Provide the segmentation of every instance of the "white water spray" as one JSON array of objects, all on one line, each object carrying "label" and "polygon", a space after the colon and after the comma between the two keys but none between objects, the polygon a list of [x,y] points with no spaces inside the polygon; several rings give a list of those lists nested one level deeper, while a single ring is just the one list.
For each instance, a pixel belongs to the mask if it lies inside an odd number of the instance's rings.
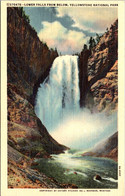
[{"label": "white water spray", "polygon": [[68,55],[64,56],[57,57],[53,63],[49,76],[39,88],[38,91],[35,109],[36,114],[54,138],[59,142],[70,147],[81,149],[85,149],[90,148],[98,142],[106,138],[115,132],[117,127],[117,115],[107,117],[102,113],[91,114],[87,109],[81,110],[79,104],[80,94],[79,90],[78,63],[78,56],[73,56]]}]

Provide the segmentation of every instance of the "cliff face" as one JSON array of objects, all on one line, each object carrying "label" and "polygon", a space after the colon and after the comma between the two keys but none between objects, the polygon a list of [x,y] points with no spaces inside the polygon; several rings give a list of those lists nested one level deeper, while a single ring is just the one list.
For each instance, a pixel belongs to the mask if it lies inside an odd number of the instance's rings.
[{"label": "cliff face", "polygon": [[96,47],[94,48],[93,53],[88,60],[88,65],[89,85],[93,94],[94,98],[94,101],[95,105],[99,111],[113,111],[117,110],[118,94],[118,21],[116,20],[114,24],[110,27],[109,31],[104,34],[101,38],[100,41]]},{"label": "cliff face", "polygon": [[23,18],[21,10],[17,8],[8,8],[7,13],[7,66],[8,100],[8,141],[9,145],[24,154],[31,157],[45,157],[52,153],[57,153],[61,152],[66,148],[55,141],[49,134],[46,129],[35,115],[33,106],[36,94],[38,88],[40,83],[45,79],[48,74],[53,61],[58,55],[57,52],[52,49],[50,51],[46,44],[42,43],[37,36],[36,32],[32,29],[28,22]]},{"label": "cliff face", "polygon": [[53,61],[58,55],[57,52],[52,49],[50,51],[49,49],[45,43],[40,42],[39,38],[37,37],[37,33],[32,28],[24,18],[21,11],[17,8],[8,8],[7,15],[7,44],[8,48],[7,52],[8,64],[8,83],[14,84],[12,85],[17,87],[16,88],[22,92],[22,96],[30,101],[31,95],[35,96],[39,83],[43,81],[48,74]]},{"label": "cliff face", "polygon": [[[98,43],[95,47],[91,49],[91,53],[87,50],[83,50],[80,55],[79,58],[79,71],[81,72],[80,79],[80,83],[81,83],[85,84],[84,88],[85,90],[80,89],[80,99],[81,107],[85,106],[89,108],[93,112],[105,112],[108,114],[110,114],[116,111],[117,111],[118,101],[118,21],[117,19],[107,32],[102,35]],[[89,156],[106,157],[111,158],[117,161],[118,153],[118,133],[116,133],[105,141],[101,143],[94,148],[89,152],[84,153],[83,156]]]},{"label": "cliff face", "polygon": [[88,62],[88,59],[91,53],[91,51],[86,49],[87,50],[83,50],[80,55],[79,58],[79,63],[78,61],[79,69],[79,80],[80,96],[80,107],[84,107],[85,105],[86,94],[88,93],[88,89],[89,85],[88,80],[88,70],[87,66]]},{"label": "cliff face", "polygon": [[[82,70],[86,70],[85,66],[87,67],[87,71],[88,79],[86,87],[87,91],[83,92],[81,90],[81,98],[83,97],[83,100],[80,100],[80,102],[85,102],[86,107],[94,107],[92,106],[93,104],[95,109],[99,111],[110,111],[108,110],[114,111],[117,109],[118,95],[118,86],[117,82],[118,74],[118,20],[115,21],[115,22],[105,34],[101,37],[99,42],[91,51],[91,55],[86,55],[87,60],[86,62],[88,63],[81,62],[79,63],[83,64]],[[85,52],[83,50],[83,54],[81,52],[80,57],[81,60],[82,58],[84,53],[85,56]],[[80,77],[84,79],[84,75]],[[85,93],[84,96],[83,95],[84,92]]]},{"label": "cliff face", "polygon": [[102,157],[106,157],[111,158],[116,161],[118,160],[118,132],[117,132],[110,137],[104,141],[101,142],[95,146],[92,150],[92,151],[87,152],[82,155],[83,156],[89,156]]}]

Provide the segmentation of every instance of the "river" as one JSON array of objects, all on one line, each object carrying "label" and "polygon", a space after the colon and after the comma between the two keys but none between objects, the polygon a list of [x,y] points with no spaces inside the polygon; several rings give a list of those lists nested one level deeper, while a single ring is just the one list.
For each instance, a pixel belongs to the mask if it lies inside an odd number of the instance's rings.
[{"label": "river", "polygon": [[[98,188],[108,188],[112,189],[117,188],[118,184],[117,177],[117,163],[114,161],[110,159],[105,158],[87,157],[88,156],[83,157],[77,153],[72,154],[67,151],[65,153],[57,155],[52,155],[52,159],[43,159],[43,158],[36,160],[39,164],[37,167],[37,169],[48,176],[49,177],[53,178],[59,182],[60,183],[68,184],[68,183],[77,185],[79,189]],[[96,180],[95,177],[97,174],[101,176],[102,180]]]}]

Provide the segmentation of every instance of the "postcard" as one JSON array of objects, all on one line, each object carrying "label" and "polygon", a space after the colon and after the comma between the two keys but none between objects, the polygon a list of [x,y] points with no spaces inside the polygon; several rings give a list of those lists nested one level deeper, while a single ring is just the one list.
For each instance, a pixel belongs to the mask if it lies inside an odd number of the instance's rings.
[{"label": "postcard", "polygon": [[1,196],[30,195],[44,195],[57,194],[66,195],[70,194],[79,195],[124,195],[124,107],[124,76],[125,72],[124,67],[124,1],[2,1],[1,6],[1,103]]}]

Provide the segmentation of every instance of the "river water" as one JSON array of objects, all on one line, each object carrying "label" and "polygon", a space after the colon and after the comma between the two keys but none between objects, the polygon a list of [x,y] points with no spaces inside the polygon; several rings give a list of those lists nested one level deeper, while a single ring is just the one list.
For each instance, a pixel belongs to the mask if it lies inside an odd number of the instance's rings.
[{"label": "river water", "polygon": [[[117,188],[118,184],[117,179],[117,163],[114,161],[106,158],[86,157],[88,156],[84,157],[81,156],[77,153],[72,154],[67,152],[63,153],[65,154],[56,155],[52,155],[52,159],[42,159],[36,160],[40,163],[37,167],[41,172],[45,174],[49,177],[51,177],[55,179],[60,183],[68,184],[68,183],[77,185],[79,189],[90,188],[108,188],[112,189]],[[102,180],[96,180],[95,177],[97,174],[101,176]]]}]

